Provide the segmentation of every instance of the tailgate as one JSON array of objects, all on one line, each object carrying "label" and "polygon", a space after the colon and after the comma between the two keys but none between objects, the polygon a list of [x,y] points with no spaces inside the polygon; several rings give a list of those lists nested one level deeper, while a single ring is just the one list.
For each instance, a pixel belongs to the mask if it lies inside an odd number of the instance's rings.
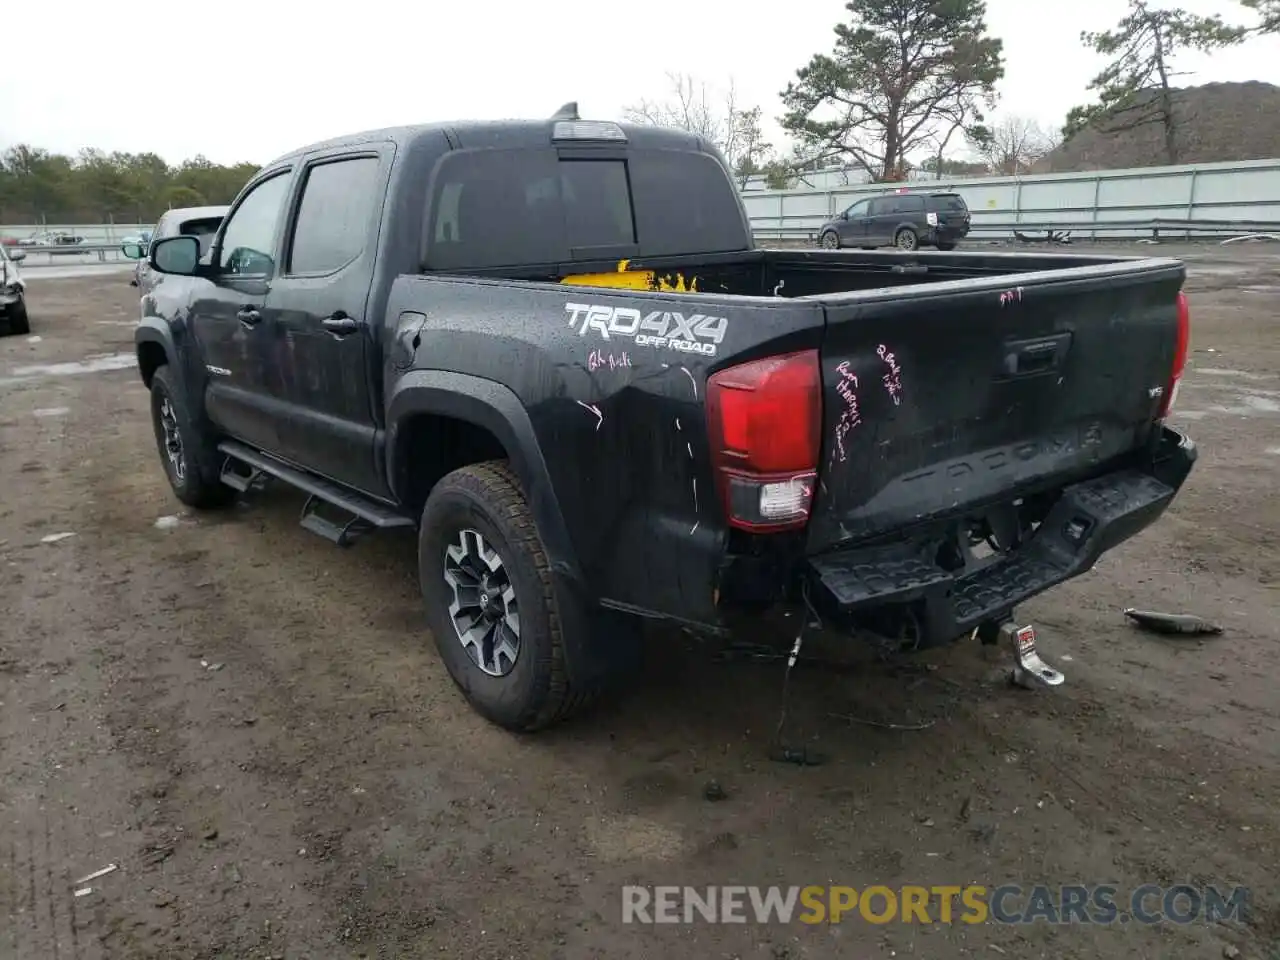
[{"label": "tailgate", "polygon": [[950,281],[824,299],[827,324],[822,351],[824,426],[819,484],[808,528],[810,553],[867,539],[992,503],[1081,479],[1147,439],[1175,359],[1178,297],[1186,269],[1176,260],[1140,260],[1006,276],[998,280]]}]

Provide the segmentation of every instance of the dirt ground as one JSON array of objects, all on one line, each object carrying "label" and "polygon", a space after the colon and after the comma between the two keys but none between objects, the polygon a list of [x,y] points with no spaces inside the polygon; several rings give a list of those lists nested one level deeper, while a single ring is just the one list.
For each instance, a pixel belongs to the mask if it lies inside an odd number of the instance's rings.
[{"label": "dirt ground", "polygon": [[[1004,684],[1004,660],[967,643],[902,662],[880,662],[841,637],[822,637],[805,649],[846,663],[798,667],[791,680],[787,734],[828,754],[823,766],[780,765],[767,757],[781,702],[782,663],[724,652],[676,631],[654,631],[648,666],[630,696],[544,735],[515,738],[479,720],[449,682],[422,621],[410,536],[373,538],[342,552],[297,526],[301,496],[276,488],[223,515],[189,515],[168,492],[152,438],[146,393],[130,364],[137,299],[124,274],[54,279],[29,271],[32,335],[0,342],[0,958],[615,958],[1213,958],[1280,959],[1280,619],[1280,497],[1280,254],[1275,247],[1164,247],[1189,261],[1195,350],[1174,421],[1197,439],[1202,458],[1167,517],[1081,578],[1026,606],[1046,652],[1068,675],[1058,691],[1022,692]],[[1245,884],[1254,891],[1249,922],[1095,926],[921,924],[624,926],[622,884],[1042,884]],[[1225,625],[1222,637],[1171,640],[1130,629],[1120,611],[1129,606],[1196,612]],[[795,624],[765,623],[753,641],[786,646]],[[112,863],[119,867],[76,897],[77,880]]]}]

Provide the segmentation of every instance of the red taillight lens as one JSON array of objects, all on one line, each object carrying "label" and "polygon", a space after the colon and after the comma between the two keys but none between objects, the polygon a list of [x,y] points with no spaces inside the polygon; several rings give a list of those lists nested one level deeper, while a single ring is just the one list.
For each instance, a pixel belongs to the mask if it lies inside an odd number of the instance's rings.
[{"label": "red taillight lens", "polygon": [[749,362],[718,372],[708,380],[707,409],[713,464],[720,496],[730,524],[746,531],[765,532],[803,527],[809,517],[820,447],[821,421],[821,371],[816,349]]},{"label": "red taillight lens", "polygon": [[1185,293],[1180,291],[1177,296],[1177,327],[1175,352],[1170,377],[1164,392],[1156,419],[1164,419],[1169,415],[1176,399],[1177,392],[1186,364],[1189,351],[1190,329],[1190,320],[1189,303]]}]

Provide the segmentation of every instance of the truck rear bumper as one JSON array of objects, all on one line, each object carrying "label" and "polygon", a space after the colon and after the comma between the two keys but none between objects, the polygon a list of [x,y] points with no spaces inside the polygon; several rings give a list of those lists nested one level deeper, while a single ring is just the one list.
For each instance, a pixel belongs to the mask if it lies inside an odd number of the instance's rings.
[{"label": "truck rear bumper", "polygon": [[1020,546],[978,566],[951,572],[933,562],[923,542],[840,550],[808,559],[806,572],[814,600],[828,612],[854,621],[861,614],[897,607],[910,614],[920,647],[953,640],[986,621],[1007,616],[1014,606],[1062,582],[1088,571],[1102,554],[1145,529],[1163,514],[1191,470],[1198,452],[1191,440],[1164,426],[1144,462],[1066,487],[1035,533]]}]

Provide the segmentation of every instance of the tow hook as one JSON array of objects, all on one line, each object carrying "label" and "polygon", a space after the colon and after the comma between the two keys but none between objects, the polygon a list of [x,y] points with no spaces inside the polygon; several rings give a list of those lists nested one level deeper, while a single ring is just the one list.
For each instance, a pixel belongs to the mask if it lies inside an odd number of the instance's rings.
[{"label": "tow hook", "polygon": [[1010,621],[1001,624],[999,630],[1001,640],[1011,643],[1014,655],[1014,663],[1010,678],[1013,684],[1028,689],[1036,689],[1042,686],[1055,687],[1063,684],[1065,679],[1061,672],[1049,666],[1040,656],[1036,647],[1036,632],[1033,625],[1020,626]]}]

